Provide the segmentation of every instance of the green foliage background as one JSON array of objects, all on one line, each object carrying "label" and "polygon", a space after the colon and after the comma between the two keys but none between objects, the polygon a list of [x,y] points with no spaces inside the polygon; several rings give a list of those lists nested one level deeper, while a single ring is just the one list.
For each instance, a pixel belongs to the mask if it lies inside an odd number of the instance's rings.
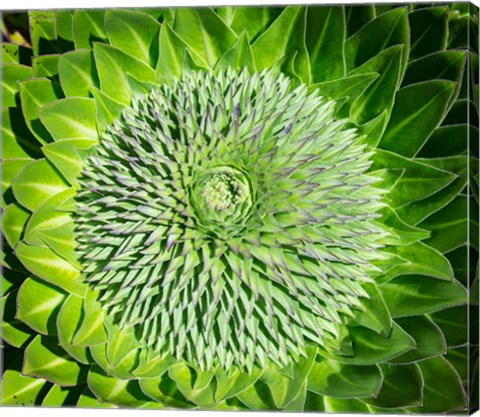
[{"label": "green foliage background", "polygon": [[[19,21],[5,13],[2,29],[9,41],[2,44],[3,231],[2,326],[4,370],[2,378],[2,404],[93,407],[183,408],[227,410],[272,410],[379,413],[390,412],[432,413],[475,409],[478,391],[478,361],[468,359],[477,357],[478,241],[478,142],[467,138],[478,138],[478,12],[471,4],[458,4],[403,6],[381,5],[318,7],[236,7],[193,9],[29,11],[29,34],[22,30],[11,36]],[[382,221],[391,234],[385,245],[392,258],[378,266],[383,270],[366,290],[370,298],[354,322],[346,323],[341,349],[313,348],[308,358],[281,368],[272,365],[247,374],[242,369],[205,371],[181,361],[162,359],[144,348],[132,332],[119,330],[104,314],[94,292],[83,283],[75,249],[72,215],[79,177],[86,157],[93,151],[101,133],[135,97],[191,71],[230,68],[260,71],[267,69],[280,72],[337,102],[337,117],[346,118],[365,136],[369,149],[375,150],[371,171],[383,178],[380,187],[388,191]]]}]

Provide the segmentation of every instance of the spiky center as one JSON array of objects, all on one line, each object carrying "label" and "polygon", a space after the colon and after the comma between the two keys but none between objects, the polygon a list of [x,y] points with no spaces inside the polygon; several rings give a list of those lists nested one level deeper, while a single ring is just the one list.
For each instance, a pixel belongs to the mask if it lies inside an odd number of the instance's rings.
[{"label": "spiky center", "polygon": [[309,345],[334,344],[344,333],[344,319],[361,306],[360,298],[366,296],[361,284],[370,282],[371,260],[380,258],[377,239],[385,233],[374,221],[381,206],[381,192],[372,185],[377,179],[367,174],[371,156],[353,130],[334,118],[335,105],[314,93],[308,94],[306,85],[294,89],[288,78],[267,72],[252,75],[228,71],[224,73],[190,73],[172,84],[155,88],[148,95],[135,99],[132,104],[103,136],[97,154],[87,161],[78,198],[77,236],[86,280],[100,292],[100,300],[109,315],[121,326],[133,326],[143,344],[156,352],[181,358],[202,368],[238,366],[250,370],[255,363],[263,366],[270,361],[282,365],[305,355]]},{"label": "spiky center", "polygon": [[210,169],[205,173],[195,180],[191,200],[199,221],[206,227],[213,224],[220,224],[225,227],[240,222],[247,216],[252,205],[252,198],[250,186],[250,182],[247,175],[234,167],[228,166],[219,166]]}]

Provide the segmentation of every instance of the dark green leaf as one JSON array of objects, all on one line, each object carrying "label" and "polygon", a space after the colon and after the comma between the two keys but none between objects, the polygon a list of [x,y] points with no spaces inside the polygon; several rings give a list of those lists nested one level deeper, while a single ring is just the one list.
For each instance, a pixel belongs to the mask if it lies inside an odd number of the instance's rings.
[{"label": "dark green leaf", "polygon": [[[469,322],[468,324],[469,317],[468,308],[465,300],[463,305],[453,307],[436,312],[430,315],[432,319],[441,329],[445,337],[448,347],[456,347],[465,345],[468,341]],[[450,305],[454,305],[452,302]]]},{"label": "dark green leaf", "polygon": [[394,317],[415,315],[434,312],[449,307],[465,303],[467,299],[467,294],[465,288],[456,281],[450,282],[442,281],[426,276],[401,276],[379,286],[388,306],[390,311]]},{"label": "dark green leaf", "polygon": [[411,12],[409,15],[409,20],[411,31],[411,48],[410,55],[411,59],[423,56],[435,52],[444,50],[447,46],[448,28],[448,7],[435,7],[425,8]]},{"label": "dark green leaf", "polygon": [[380,53],[350,73],[349,75],[365,74],[375,72],[380,74],[378,78],[360,95],[356,99],[352,106],[350,113],[351,118],[358,123],[364,123],[377,116],[386,110],[390,112],[392,108],[395,94],[400,78],[400,68],[402,52],[404,47],[401,44],[384,50]]},{"label": "dark green leaf", "polygon": [[58,47],[56,43],[56,39],[55,16],[54,12],[46,11],[29,11],[29,20],[30,34],[34,56],[50,54],[58,52]]},{"label": "dark green leaf", "polygon": [[[431,237],[424,242],[442,252],[447,252],[467,243],[468,239],[468,226],[469,222],[468,201],[468,196],[460,195],[443,208],[427,218],[419,226],[432,232]],[[471,223],[478,228],[478,224]]]},{"label": "dark green leaf", "polygon": [[431,235],[429,231],[416,227],[411,226],[401,220],[395,211],[388,206],[380,211],[382,215],[381,220],[383,227],[391,233],[386,238],[382,239],[382,243],[393,245],[407,245],[427,238]]},{"label": "dark green leaf", "polygon": [[319,7],[309,6],[307,12],[306,34],[305,35],[306,45],[310,60],[311,72],[311,82],[316,83],[334,80],[344,77],[346,74],[344,52],[344,46],[346,33],[344,11],[341,6],[326,7],[322,6]]},{"label": "dark green leaf", "polygon": [[408,86],[398,91],[390,120],[385,133],[379,145],[381,149],[389,150],[408,157],[412,157],[416,155],[430,135],[433,129],[439,125],[443,118],[450,98],[452,94],[455,84],[447,81],[429,81]]},{"label": "dark green leaf", "polygon": [[409,29],[406,8],[399,7],[380,16],[367,23],[357,32],[346,41],[345,48],[345,54],[347,66],[347,73],[358,67],[377,55],[384,50],[394,45],[404,44],[400,68],[402,75],[407,61],[409,42]]},{"label": "dark green leaf", "polygon": [[[462,154],[467,154],[469,127],[466,123],[459,125],[441,126],[434,131],[420,151],[418,155],[420,157],[432,158],[439,157],[445,157]],[[472,126],[470,129],[470,137],[478,137],[479,131]]]},{"label": "dark green leaf", "polygon": [[412,412],[431,413],[437,413],[451,411],[462,411],[465,405],[465,394],[458,374],[448,361],[440,357],[425,360],[418,363],[424,379],[423,402],[421,407],[411,409]]},{"label": "dark green leaf", "polygon": [[416,348],[392,360],[393,363],[410,363],[436,356],[440,356],[446,353],[447,349],[446,343],[443,335],[439,327],[430,319],[425,315],[417,316],[398,318],[394,319],[401,327],[415,339],[416,344]]},{"label": "dark green leaf", "polygon": [[367,366],[345,365],[329,359],[319,357],[314,363],[308,378],[308,382],[307,389],[320,395],[329,396],[339,398],[373,397],[378,393],[382,384],[382,375],[377,365]]},{"label": "dark green leaf", "polygon": [[378,395],[374,398],[369,398],[361,400],[376,407],[388,408],[411,407],[421,405],[422,399],[422,393],[423,383],[422,374],[417,364],[400,365],[382,364],[381,366],[383,377],[383,383]]}]

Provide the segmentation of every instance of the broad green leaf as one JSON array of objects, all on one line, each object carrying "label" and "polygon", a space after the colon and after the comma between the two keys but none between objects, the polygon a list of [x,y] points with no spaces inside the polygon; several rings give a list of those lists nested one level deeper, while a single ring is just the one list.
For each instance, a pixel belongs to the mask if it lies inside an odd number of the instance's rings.
[{"label": "broad green leaf", "polygon": [[277,410],[273,400],[272,395],[268,387],[265,383],[260,380],[259,379],[256,383],[237,395],[237,398],[247,407],[252,410],[262,411],[263,410],[268,410],[272,411]]},{"label": "broad green leaf", "polygon": [[448,7],[435,6],[435,7],[424,8],[416,10],[409,14],[409,22],[411,30],[411,46],[410,57],[411,59],[423,56],[435,52],[445,50],[448,38],[448,15],[449,11]]},{"label": "broad green leaf", "polygon": [[478,137],[479,133],[477,129],[472,126],[470,127],[466,124],[461,124],[457,125],[453,125],[441,126],[433,131],[432,135],[429,138],[420,151],[418,155],[420,157],[432,158],[437,157],[448,157],[453,155],[466,154],[468,145],[468,135],[470,132],[470,137]]},{"label": "broad green leaf", "polygon": [[22,108],[26,123],[30,130],[40,143],[44,144],[53,141],[50,134],[45,127],[40,121],[38,112],[39,108],[45,105],[61,98],[62,94],[49,79],[34,79],[32,80],[27,80],[20,83],[20,95],[22,104]]},{"label": "broad green leaf", "polygon": [[385,133],[379,145],[381,149],[392,151],[404,156],[411,157],[415,156],[419,151],[430,135],[433,129],[439,125],[443,118],[449,101],[455,87],[454,83],[447,81],[429,81],[408,86],[398,91],[390,120]]},{"label": "broad green leaf", "polygon": [[[465,346],[460,348],[449,349],[445,357],[449,363],[453,366],[459,375],[464,385],[469,384],[469,366],[474,365],[474,363],[470,363],[469,357],[478,354],[478,348]],[[473,359],[472,362],[476,362],[479,359]],[[472,372],[472,376],[474,375]],[[475,357],[478,358],[478,356]]]},{"label": "broad green leaf", "polygon": [[180,8],[176,10],[175,19],[174,30],[179,36],[185,42],[197,53],[198,53],[212,69],[224,52],[231,48],[237,39],[236,35],[212,9],[204,8]]},{"label": "broad green leaf", "polygon": [[364,124],[357,127],[359,135],[366,135],[365,142],[366,144],[373,148],[376,148],[380,140],[387,125],[389,114],[388,110],[384,110],[380,115],[368,122]]},{"label": "broad green leaf", "polygon": [[422,401],[422,393],[423,383],[422,374],[417,364],[398,365],[384,364],[380,364],[383,376],[383,382],[380,390],[374,398],[366,398],[361,400],[367,403],[378,407],[387,408],[409,407],[421,405]]},{"label": "broad green leaf", "polygon": [[76,50],[61,55],[59,61],[59,76],[61,85],[64,92],[67,97],[91,97],[93,87],[95,87],[99,85],[98,77],[93,59],[93,55],[91,50]]},{"label": "broad green leaf", "polygon": [[73,21],[73,37],[76,49],[91,49],[93,42],[103,41],[107,41],[107,35],[105,29],[105,10],[80,10],[74,10]]},{"label": "broad green leaf", "polygon": [[340,78],[335,80],[317,83],[310,86],[308,91],[313,91],[317,89],[321,95],[327,98],[332,99],[337,101],[343,98],[347,99],[342,102],[340,116],[348,116],[352,104],[355,100],[379,75],[378,73],[371,72],[373,73],[362,74]]},{"label": "broad green leaf", "polygon": [[45,397],[42,402],[42,407],[71,407],[76,405],[79,398],[84,388],[83,386],[76,386],[72,388],[67,388],[56,385],[54,385]]},{"label": "broad green leaf", "polygon": [[[442,188],[435,193],[421,200],[406,204],[396,210],[401,218],[411,224],[416,225],[426,218],[444,207],[456,197],[463,189],[467,185],[468,173],[467,169],[468,167],[466,156],[458,156],[454,157],[429,159],[416,159],[420,162],[431,166],[454,174],[457,177],[445,187]],[[469,165],[473,165],[473,160],[471,160]]]},{"label": "broad green leaf", "polygon": [[76,47],[74,46],[73,25],[73,10],[56,10],[55,13],[56,17],[56,21],[57,43],[60,51],[64,52],[72,50]]},{"label": "broad green leaf", "polygon": [[[418,161],[403,157],[390,151],[377,150],[374,155],[372,169],[379,169],[396,170],[401,169],[405,171],[401,178],[397,182],[387,197],[390,201],[390,206],[396,209],[407,204],[412,205],[413,202],[424,199],[437,193],[455,180],[456,175],[443,169],[434,167]],[[413,224],[407,220],[397,211],[399,217],[411,224]]]},{"label": "broad green leaf", "polygon": [[6,207],[2,214],[1,219],[1,226],[2,232],[6,239],[8,243],[12,248],[15,247],[20,240],[26,223],[30,216],[30,213],[24,209],[20,205],[13,203]]},{"label": "broad green leaf", "polygon": [[140,81],[154,81],[155,77],[155,71],[148,65],[117,48],[105,44],[95,43],[93,47],[96,66],[100,82],[101,90],[112,99],[124,104],[129,104],[132,96],[127,77],[128,73]]},{"label": "broad green leaf", "polygon": [[455,91],[451,98],[450,103],[451,105],[458,94],[462,83],[462,77],[466,61],[466,53],[463,51],[444,51],[431,54],[416,60],[409,63],[401,86],[403,86],[436,79],[443,80],[449,80],[456,83]]},{"label": "broad green leaf", "polygon": [[351,333],[353,341],[354,351],[354,356],[343,356],[337,355],[333,356],[322,350],[320,351],[321,355],[327,358],[336,360],[341,363],[353,365],[374,365],[381,362],[387,361],[408,351],[414,349],[415,345],[414,339],[394,323],[392,331],[389,337],[382,336],[375,332],[364,327],[355,327],[351,329]]},{"label": "broad green leaf", "polygon": [[82,320],[82,315],[83,299],[70,293],[63,303],[58,314],[56,323],[59,341],[60,346],[79,362],[86,364],[88,363],[88,359],[86,349],[75,346],[72,343],[73,338]]},{"label": "broad green leaf", "polygon": [[242,6],[235,7],[233,18],[230,25],[239,37],[245,29],[247,32],[249,41],[252,42],[279,16],[284,9],[282,6],[272,7]]},{"label": "broad green leaf", "polygon": [[260,35],[252,45],[252,50],[256,67],[258,71],[274,67],[283,57],[292,52],[297,52],[294,69],[302,81],[307,84],[311,83],[310,66],[308,54],[305,42],[306,10],[304,7],[296,6],[289,6],[282,11],[278,18],[269,26],[267,30]]},{"label": "broad green leaf", "polygon": [[229,50],[225,52],[216,64],[216,68],[222,69],[230,66],[240,72],[246,67],[252,75],[256,70],[252,50],[245,31],[239,35],[238,39],[233,46]]},{"label": "broad green leaf", "polygon": [[392,360],[391,363],[402,363],[400,364],[410,363],[436,356],[440,356],[446,353],[447,349],[446,343],[443,335],[439,327],[430,319],[425,315],[418,316],[414,316],[397,318],[394,320],[409,334],[415,339],[416,344],[416,348]]},{"label": "broad green leaf", "polygon": [[65,190],[69,187],[66,183],[57,173],[45,159],[33,161],[26,165],[15,178],[12,184],[12,190],[17,200],[20,204],[28,209],[33,211],[49,198]]},{"label": "broad green leaf", "polygon": [[394,210],[389,207],[386,207],[378,212],[382,214],[381,221],[384,228],[390,232],[390,235],[383,239],[382,238],[382,243],[393,245],[406,245],[426,239],[430,236],[430,232],[421,228],[411,226],[401,220],[398,216],[395,210]]},{"label": "broad green leaf", "polygon": [[[118,326],[109,325],[107,328],[108,333],[107,356],[110,364],[114,367],[118,365],[122,359],[132,351],[139,347],[139,343],[136,338],[133,328],[124,329]],[[94,293],[90,293],[90,295],[87,299],[92,303],[95,302],[96,306],[96,310],[101,314],[103,311],[99,302],[95,301],[94,297]],[[94,310],[89,306],[85,306],[85,314],[89,310]]]},{"label": "broad green leaf", "polygon": [[18,64],[14,64],[2,64],[0,68],[2,72],[1,86],[2,88],[2,106],[7,107],[16,107],[16,98],[19,91],[18,81],[24,80],[32,78],[32,69],[31,67]]},{"label": "broad green leaf", "polygon": [[45,156],[61,173],[70,184],[75,188],[79,188],[79,184],[78,180],[84,167],[86,158],[93,153],[98,140],[92,139],[67,139],[54,142],[46,145],[41,148]]},{"label": "broad green leaf", "polygon": [[2,187],[3,193],[2,208],[8,205],[16,202],[15,198],[12,191],[11,185],[13,181],[21,170],[27,165],[31,162],[31,159],[9,159],[11,160],[0,161],[1,171],[2,169],[2,174],[0,177],[0,183]]},{"label": "broad green leaf", "polygon": [[464,99],[463,98],[455,100],[448,113],[443,120],[442,125],[468,124],[468,117],[471,112],[476,112],[475,106],[472,100]]},{"label": "broad green leaf", "polygon": [[227,372],[223,369],[219,369],[215,371],[216,384],[215,401],[222,401],[235,396],[255,383],[262,374],[263,370],[256,367],[249,373],[245,373],[238,369],[234,369],[233,372]]},{"label": "broad green leaf", "polygon": [[2,43],[1,47],[2,53],[2,62],[5,64],[11,63],[13,64],[30,65],[32,58],[32,49],[17,44],[11,43]]},{"label": "broad green leaf", "polygon": [[[158,33],[160,29],[160,24],[152,17],[146,14],[136,11],[116,9],[106,10],[106,18],[105,23],[107,32],[111,45],[118,48],[151,66],[155,67],[158,57]],[[128,42],[125,41],[127,36]]]},{"label": "broad green leaf", "polygon": [[407,275],[398,277],[384,284],[379,287],[393,317],[408,316],[434,312],[448,307],[462,304],[467,301],[467,294],[465,288],[456,281],[448,282],[425,276],[411,276]]},{"label": "broad green leaf", "polygon": [[313,364],[311,371],[308,377],[307,389],[320,395],[329,396],[337,398],[345,398],[368,397],[376,396],[382,385],[382,375],[377,365],[367,366],[346,365],[329,359],[318,357]]},{"label": "broad green leaf", "polygon": [[390,112],[392,108],[395,94],[400,77],[400,69],[402,53],[404,49],[404,45],[397,45],[384,50],[350,73],[348,75],[353,75],[368,74],[374,72],[380,74],[378,78],[373,82],[357,97],[352,106],[350,113],[350,117],[359,124],[365,123],[380,114],[386,110]]},{"label": "broad green leaf", "polygon": [[2,339],[12,346],[19,348],[23,346],[28,340],[32,338],[32,330],[22,322],[15,317],[16,309],[17,290],[13,290],[6,295],[0,298],[0,311],[2,319],[0,330],[2,334]]},{"label": "broad green leaf", "polygon": [[264,371],[260,379],[267,385],[271,393],[274,403],[277,408],[282,409],[287,406],[299,395],[299,391],[302,387],[303,383],[306,381],[314,362],[316,354],[316,349],[311,348],[307,353],[308,357],[303,357],[296,362],[289,366],[289,372],[292,372],[291,377],[286,375],[274,365],[267,366]]},{"label": "broad green leaf", "polygon": [[46,11],[29,11],[29,20],[30,34],[34,55],[44,55],[59,52],[56,43],[55,17],[54,12]]},{"label": "broad green leaf", "polygon": [[[453,307],[432,313],[430,316],[435,323],[439,326],[445,338],[449,348],[454,347],[462,346],[468,343],[469,337],[469,316],[470,320],[474,320],[474,314],[475,310],[471,307],[471,317],[469,314],[469,308],[465,300],[463,304],[455,307]],[[473,333],[472,331],[472,340],[474,340]],[[452,302],[450,305],[454,305]],[[472,325],[472,330],[474,330]]]},{"label": "broad green leaf", "polygon": [[118,408],[113,404],[102,401],[101,403],[90,390],[87,386],[84,390],[82,394],[79,398],[77,402],[76,406],[80,408]]},{"label": "broad green leaf", "polygon": [[45,126],[56,141],[64,139],[91,139],[96,140],[98,137],[95,122],[96,107],[94,99],[75,97],[70,97],[53,102],[39,109],[39,116],[41,121]]},{"label": "broad green leaf", "polygon": [[348,325],[356,325],[365,327],[374,331],[388,338],[392,329],[392,322],[390,313],[376,284],[374,283],[367,283],[362,286],[364,290],[368,293],[369,298],[363,297],[360,300],[364,310],[356,312],[355,316]]},{"label": "broad green leaf", "polygon": [[116,101],[107,96],[106,94],[94,87],[93,94],[96,104],[96,122],[98,131],[100,134],[117,119],[123,110],[127,108],[127,106]]},{"label": "broad green leaf", "polygon": [[151,400],[140,390],[138,382],[118,379],[107,376],[99,367],[92,367],[89,372],[87,382],[90,389],[97,397],[102,399],[102,401],[110,402],[119,406],[132,408],[145,407]]},{"label": "broad green leaf", "polygon": [[58,75],[59,71],[58,67],[59,55],[57,54],[50,55],[44,55],[36,57],[32,60],[33,76],[37,78],[48,78],[56,82],[58,81]]},{"label": "broad green leaf", "polygon": [[15,254],[25,267],[33,274],[49,283],[55,285],[68,292],[79,295],[83,295],[84,289],[84,285],[80,279],[80,274],[79,270],[57,255],[50,249],[44,246],[30,245],[20,242],[15,250]]},{"label": "broad green leaf", "polygon": [[107,340],[107,334],[104,325],[104,313],[98,301],[96,300],[97,294],[89,289],[88,288],[83,304],[82,324],[78,327],[72,340],[72,345],[80,347],[85,347],[105,343]]},{"label": "broad green leaf", "polygon": [[143,393],[153,400],[170,407],[186,409],[195,408],[196,406],[188,401],[178,389],[175,382],[165,373],[163,376],[155,378],[141,378],[138,382]]},{"label": "broad green leaf", "polygon": [[[210,383],[210,382],[214,376],[213,372],[196,370],[196,371],[184,363],[178,363],[169,367],[168,374],[173,381],[175,381],[180,392],[190,401],[201,407],[211,408],[216,404],[215,395],[215,384]],[[201,383],[202,387],[197,388],[196,385],[199,381],[206,379],[205,383]]]},{"label": "broad green leaf", "polygon": [[383,283],[397,276],[411,274],[425,275],[439,279],[448,281],[453,279],[453,272],[451,266],[448,261],[440,252],[421,242],[416,242],[406,246],[391,246],[384,249],[395,256],[401,263],[392,267],[376,277],[377,283]]},{"label": "broad green leaf", "polygon": [[[330,413],[357,413],[368,414],[369,411],[366,405],[359,400],[353,399],[341,399],[330,397],[323,397],[324,404],[324,408],[325,412]],[[310,411],[317,411],[317,408],[314,408]]]},{"label": "broad green leaf", "polygon": [[145,351],[143,349],[140,353],[140,357],[139,364],[132,372],[132,374],[140,378],[154,378],[158,377],[166,372],[170,366],[178,361],[172,356],[163,357],[157,354],[153,358],[149,358]]},{"label": "broad green leaf", "polygon": [[307,392],[306,386],[307,386],[306,380],[301,387],[299,391],[299,393],[295,399],[289,403],[286,407],[282,409],[282,411],[287,412],[295,412],[299,413],[304,411],[305,404]]},{"label": "broad green leaf", "polygon": [[[29,219],[25,233],[24,241],[30,244],[41,244],[45,243],[40,232],[50,229],[56,228],[72,222],[71,216],[68,212],[58,209],[62,204],[75,195],[74,189],[68,189],[51,197],[40,205],[34,212]],[[72,240],[74,238],[72,234]]]},{"label": "broad green leaf", "polygon": [[47,382],[43,379],[33,378],[26,376],[15,370],[11,370],[7,369],[2,376],[1,387],[1,397],[0,402],[2,406],[32,406],[36,404],[36,400],[42,390]]},{"label": "broad green leaf", "polygon": [[1,113],[2,121],[1,131],[2,139],[2,153],[3,159],[33,158],[37,158],[41,157],[41,153],[39,144],[26,125],[21,109],[17,108],[7,108],[3,108]]},{"label": "broad green leaf", "polygon": [[[462,246],[468,242],[469,226],[468,196],[460,195],[443,208],[430,216],[418,225],[432,232],[431,237],[424,242],[443,253],[448,252],[458,247]],[[478,222],[470,224],[478,229]],[[474,214],[472,212],[470,220],[472,223]]]},{"label": "broad green leaf", "polygon": [[55,339],[42,336],[38,336],[26,347],[24,362],[22,371],[24,375],[39,377],[61,386],[74,386],[85,382],[85,372],[77,362],[71,359],[69,355],[59,347]]},{"label": "broad green leaf", "polygon": [[365,4],[363,5],[351,5],[345,6],[346,21],[347,27],[347,37],[351,36],[360,29],[367,24],[376,17],[376,13],[375,8],[373,4]]},{"label": "broad green leaf", "polygon": [[48,284],[38,280],[31,276],[24,281],[18,292],[17,303],[17,310],[16,317],[36,331],[46,335],[53,335],[57,333],[55,322],[60,306],[66,297],[64,292]]},{"label": "broad green leaf", "polygon": [[403,73],[407,61],[409,42],[409,30],[406,9],[401,6],[376,18],[367,23],[357,32],[346,41],[345,48],[345,55],[347,67],[347,73],[358,67],[379,54],[384,50],[394,45],[403,44],[401,71]]},{"label": "broad green leaf", "polygon": [[306,30],[305,39],[310,61],[311,71],[311,82],[316,83],[339,79],[346,75],[344,51],[344,46],[346,33],[344,11],[341,6],[326,7],[324,6],[311,6],[307,8]]},{"label": "broad green leaf", "polygon": [[424,381],[423,398],[422,406],[408,410],[413,412],[430,413],[437,413],[451,411],[460,411],[464,409],[465,403],[465,394],[459,376],[453,367],[448,361],[441,357],[438,357],[418,362],[418,366],[420,367]]}]

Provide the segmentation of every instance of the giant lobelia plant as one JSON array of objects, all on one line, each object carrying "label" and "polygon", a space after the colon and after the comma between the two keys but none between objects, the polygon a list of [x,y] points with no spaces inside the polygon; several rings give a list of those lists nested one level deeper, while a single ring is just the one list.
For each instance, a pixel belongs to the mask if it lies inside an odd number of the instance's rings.
[{"label": "giant lobelia plant", "polygon": [[[473,281],[479,246],[468,226],[477,226],[478,195],[478,146],[468,146],[468,135],[478,135],[478,80],[473,75],[478,64],[477,45],[468,45],[468,30],[475,34],[479,17],[471,5],[431,6],[238,7],[120,10],[29,11],[30,34],[24,45],[3,43],[3,198],[4,272],[2,293],[4,356],[2,405],[19,405],[396,413],[458,412],[475,407],[475,345],[476,333],[468,331],[468,315],[475,315],[478,280]],[[3,30],[9,31],[9,15],[5,15]]]}]

